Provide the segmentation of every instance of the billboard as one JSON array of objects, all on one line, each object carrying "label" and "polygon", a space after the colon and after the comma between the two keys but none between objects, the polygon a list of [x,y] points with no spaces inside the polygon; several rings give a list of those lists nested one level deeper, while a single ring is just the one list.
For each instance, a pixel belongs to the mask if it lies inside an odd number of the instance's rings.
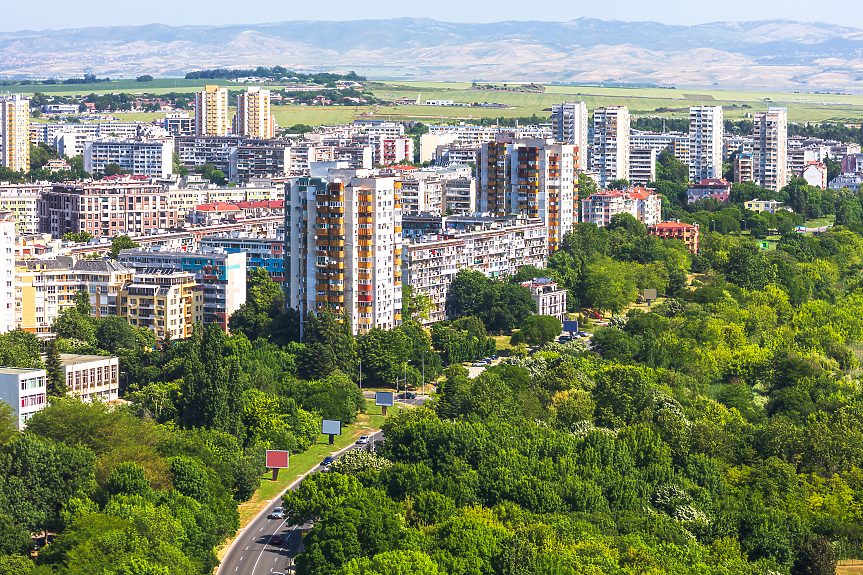
[{"label": "billboard", "polygon": [[645,289],[643,293],[643,296],[645,300],[652,300],[652,301],[657,299],[657,290],[655,289]]},{"label": "billboard", "polygon": [[567,320],[562,322],[563,326],[563,332],[578,332],[578,321],[571,321]]},{"label": "billboard", "polygon": [[341,420],[331,420],[323,419],[322,422],[322,429],[321,433],[329,435],[341,435]]},{"label": "billboard", "polygon": [[281,450],[266,450],[266,468],[289,468],[289,452]]},{"label": "billboard", "polygon": [[394,405],[394,392],[376,392],[375,397],[375,406],[390,406],[390,407]]}]

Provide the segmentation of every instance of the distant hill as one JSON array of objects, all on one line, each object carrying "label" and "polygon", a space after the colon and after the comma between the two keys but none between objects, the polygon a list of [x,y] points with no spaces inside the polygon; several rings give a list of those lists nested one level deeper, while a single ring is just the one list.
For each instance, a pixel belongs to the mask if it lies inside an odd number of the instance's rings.
[{"label": "distant hill", "polygon": [[296,21],[240,26],[169,26],[160,24],[0,33],[0,77],[66,77],[92,72],[100,76],[180,76],[193,69],[281,64],[293,70],[353,70],[371,77],[448,80],[519,80],[669,84],[732,87],[802,89],[837,89],[863,91],[863,30],[823,23],[778,20],[712,23],[693,26],[667,25],[655,22],[625,22],[583,18],[567,22],[511,21],[481,24],[442,22],[429,19],[403,18],[355,21]]}]

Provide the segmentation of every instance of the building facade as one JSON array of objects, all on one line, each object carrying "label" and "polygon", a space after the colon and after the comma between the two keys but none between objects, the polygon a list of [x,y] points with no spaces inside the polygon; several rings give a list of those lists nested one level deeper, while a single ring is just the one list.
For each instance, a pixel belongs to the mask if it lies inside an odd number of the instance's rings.
[{"label": "building facade", "polygon": [[270,90],[254,87],[249,87],[246,93],[237,96],[237,110],[233,120],[233,134],[248,137],[267,139],[275,137],[275,121],[270,112]]},{"label": "building facade", "polygon": [[637,185],[646,186],[647,184],[656,180],[656,165],[657,153],[655,149],[650,147],[640,147],[630,146],[630,163],[628,181],[631,185]]},{"label": "building facade", "polygon": [[84,170],[89,173],[103,173],[108,164],[118,164],[121,169],[135,175],[141,175],[157,178],[167,178],[172,174],[173,152],[173,143],[169,141],[126,140],[110,138],[97,140],[87,141],[84,146],[83,164]]},{"label": "building facade", "polygon": [[648,227],[648,235],[659,237],[663,239],[677,239],[683,241],[691,253],[698,253],[699,245],[699,228],[698,224],[693,224],[681,223],[679,220],[675,222],[662,222]]},{"label": "building facade", "polygon": [[292,178],[286,185],[285,228],[286,232],[285,267],[287,305],[302,312],[319,312],[327,308],[350,321],[354,333],[363,333],[375,327],[389,329],[402,323],[402,227],[401,184],[395,177],[376,177],[364,170],[330,170],[327,178]]},{"label": "building facade", "polygon": [[30,167],[29,107],[29,99],[17,94],[0,96],[0,120],[2,124],[0,128],[0,167],[5,167],[15,171],[29,171]]},{"label": "building facade", "polygon": [[721,178],[711,178],[702,180],[696,184],[690,184],[687,191],[687,203],[690,204],[703,199],[712,199],[722,203],[727,203],[730,198],[732,184]]},{"label": "building facade", "polygon": [[588,110],[585,102],[578,102],[569,101],[558,104],[553,104],[551,122],[555,142],[576,145],[577,159],[575,163],[577,170],[583,171],[588,169],[587,155],[588,149]]},{"label": "building facade", "polygon": [[177,222],[176,210],[167,204],[167,193],[164,186],[136,181],[121,181],[82,182],[55,184],[50,191],[44,191],[39,201],[39,231],[58,239],[67,233],[87,232],[96,237],[114,237],[118,235],[138,233],[154,233],[158,230],[173,227]]},{"label": "building facade", "polygon": [[83,401],[88,402],[96,400],[105,402],[118,399],[119,395],[119,361],[117,357],[70,354],[60,354],[60,360],[62,372],[70,396],[79,398]]},{"label": "building facade", "polygon": [[219,248],[187,252],[163,250],[159,248],[121,250],[117,260],[128,267],[135,268],[136,273],[158,270],[191,272],[195,280],[202,289],[202,320],[204,324],[216,323],[227,333],[230,316],[246,301],[246,255],[242,253],[234,253],[230,254]]},{"label": "building facade", "polygon": [[195,324],[204,322],[204,291],[196,281],[194,273],[163,268],[136,271],[133,280],[125,284],[119,295],[119,314],[126,319],[131,325],[152,330],[157,339],[163,339],[169,331],[173,339],[184,339],[191,336]]},{"label": "building facade", "polygon": [[15,224],[14,215],[9,212],[0,212],[0,281],[4,282],[0,288],[0,332],[7,332],[13,330],[15,326],[15,266],[14,262],[15,244]]},{"label": "building facade", "polygon": [[722,177],[723,141],[724,127],[723,112],[721,106],[701,106],[690,107],[689,151],[689,182],[696,182],[706,179]]},{"label": "building facade", "polygon": [[228,95],[228,90],[214,85],[206,85],[203,91],[195,94],[195,118],[196,136],[227,136],[230,124],[228,116],[229,112]]},{"label": "building facade", "polygon": [[415,294],[429,297],[433,306],[426,322],[435,322],[453,317],[453,310],[447,304],[449,289],[453,279],[460,269],[477,270],[492,278],[504,278],[516,273],[521,266],[530,265],[543,269],[547,262],[548,229],[541,219],[515,216],[509,216],[500,218],[484,216],[449,216],[439,217],[414,228],[425,227],[429,233],[417,233],[405,246],[404,273],[405,280]]},{"label": "building facade", "polygon": [[238,234],[232,234],[228,236],[215,235],[205,236],[200,241],[201,250],[209,250],[220,248],[229,254],[238,253],[244,253],[246,257],[246,268],[250,271],[256,268],[262,268],[266,270],[272,280],[283,286],[285,282],[285,261],[284,250],[285,240],[284,236],[264,237],[256,237]]},{"label": "building facade", "polygon": [[755,142],[753,151],[755,163],[754,167],[755,177],[760,186],[778,192],[791,180],[788,172],[787,127],[787,108],[781,107],[770,107],[766,113],[755,113],[754,118],[754,129],[753,138]]},{"label": "building facade", "polygon": [[627,106],[613,106],[594,110],[592,161],[591,169],[598,172],[600,180],[599,184],[601,188],[605,188],[614,180],[627,178],[629,174],[630,128],[630,116]]},{"label": "building facade", "polygon": [[[806,180],[808,184],[823,189],[827,189],[827,167],[825,164],[818,162],[810,162],[796,175]],[[0,205],[2,205],[2,201],[0,201]]]},{"label": "building facade", "polygon": [[551,278],[544,277],[542,278],[535,278],[530,281],[521,283],[522,286],[527,288],[531,291],[531,295],[537,306],[537,315],[546,315],[554,317],[560,321],[564,322],[567,304],[567,290],[559,287]]},{"label": "building facade", "polygon": [[5,367],[0,367],[0,400],[8,404],[12,409],[19,431],[24,428],[28,419],[35,413],[44,408],[47,404],[46,369],[25,369]]},{"label": "building facade", "polygon": [[582,201],[582,222],[589,222],[601,227],[609,224],[611,219],[615,214],[628,213],[643,223],[648,226],[661,222],[661,196],[653,191],[645,188],[631,188],[624,190],[612,190],[597,192]]}]

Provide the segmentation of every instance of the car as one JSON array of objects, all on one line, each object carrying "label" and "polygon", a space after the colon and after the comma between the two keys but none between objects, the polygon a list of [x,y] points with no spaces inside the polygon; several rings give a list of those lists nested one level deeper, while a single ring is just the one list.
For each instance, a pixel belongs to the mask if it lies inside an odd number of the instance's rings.
[{"label": "car", "polygon": [[591,335],[584,331],[580,331],[576,333],[583,338],[585,337],[589,337]]},{"label": "car", "polygon": [[276,535],[270,538],[270,544],[275,545],[281,545],[283,542],[283,537],[279,535]]},{"label": "car", "polygon": [[282,507],[277,507],[272,511],[271,516],[274,519],[283,519],[284,517],[284,511]]},{"label": "car", "polygon": [[491,356],[491,359],[495,360],[499,359],[499,355],[497,354],[495,354]]},{"label": "car", "polygon": [[557,339],[559,343],[563,343],[568,342],[572,340],[572,337],[568,336],[561,336]]},{"label": "car", "polygon": [[487,365],[491,365],[492,363],[492,359],[490,358],[485,358],[481,360],[480,361]]},{"label": "car", "polygon": [[359,444],[368,444],[370,439],[369,436],[361,436],[357,441],[356,443]]},{"label": "car", "polygon": [[325,457],[321,464],[321,465],[326,467],[327,466],[331,465],[335,460],[336,459],[332,456],[329,456]]},{"label": "car", "polygon": [[487,365],[486,363],[481,361],[476,361],[478,362],[475,362],[470,366],[475,367],[486,367]]}]

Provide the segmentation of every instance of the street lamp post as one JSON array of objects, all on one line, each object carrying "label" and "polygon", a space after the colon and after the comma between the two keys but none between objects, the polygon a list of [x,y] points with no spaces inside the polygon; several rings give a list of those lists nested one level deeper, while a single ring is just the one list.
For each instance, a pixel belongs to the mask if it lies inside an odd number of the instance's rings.
[{"label": "street lamp post", "polygon": [[403,403],[407,404],[407,366],[409,362],[410,364],[410,360],[405,361],[404,370],[404,387],[403,392],[404,394]]},{"label": "street lamp post", "polygon": [[362,362],[360,358],[359,363],[359,388],[362,389]]},{"label": "street lamp post", "polygon": [[713,231],[715,232],[715,220],[711,220],[712,226]]},{"label": "street lamp post", "polygon": [[423,351],[423,355],[422,360],[423,362],[422,366],[423,390],[423,394],[425,394],[425,383],[426,385],[425,378],[424,368],[425,362],[425,355],[428,351]]}]

